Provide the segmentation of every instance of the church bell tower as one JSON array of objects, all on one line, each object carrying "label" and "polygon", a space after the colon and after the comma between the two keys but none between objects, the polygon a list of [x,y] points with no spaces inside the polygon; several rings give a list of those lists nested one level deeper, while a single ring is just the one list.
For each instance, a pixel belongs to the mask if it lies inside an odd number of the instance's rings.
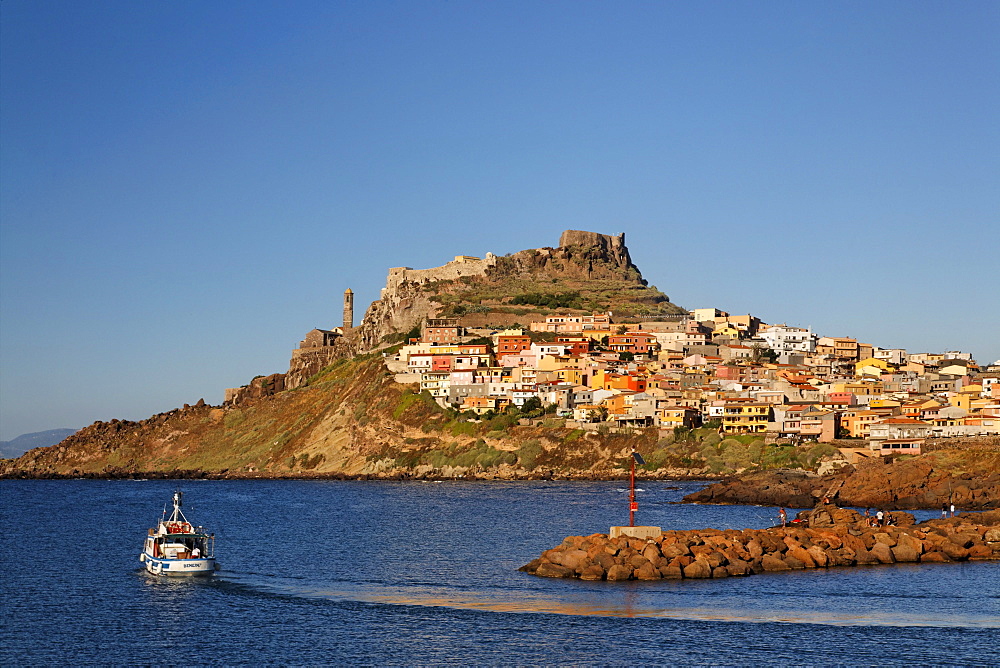
[{"label": "church bell tower", "polygon": [[349,287],[344,294],[343,317],[343,328],[345,331],[350,330],[353,326],[353,308],[354,296],[352,291]]}]

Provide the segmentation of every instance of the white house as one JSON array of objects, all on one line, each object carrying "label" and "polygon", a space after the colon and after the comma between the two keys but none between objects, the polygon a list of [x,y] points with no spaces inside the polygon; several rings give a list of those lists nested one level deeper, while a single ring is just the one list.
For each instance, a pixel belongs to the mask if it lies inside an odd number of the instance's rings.
[{"label": "white house", "polygon": [[815,352],[818,338],[816,334],[812,333],[810,328],[805,329],[783,325],[774,325],[759,335],[771,349],[778,353]]}]

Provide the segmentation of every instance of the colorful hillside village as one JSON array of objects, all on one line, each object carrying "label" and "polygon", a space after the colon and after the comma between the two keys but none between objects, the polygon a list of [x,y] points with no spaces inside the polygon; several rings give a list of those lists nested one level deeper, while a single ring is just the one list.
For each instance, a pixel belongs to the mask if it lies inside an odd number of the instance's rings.
[{"label": "colorful hillside village", "polygon": [[567,426],[587,429],[636,427],[691,428],[717,423],[721,434],[761,434],[770,442],[828,442],[842,438],[865,439],[866,449],[884,454],[918,453],[927,438],[1000,434],[1000,362],[982,370],[968,353],[956,352],[910,354],[901,349],[884,349],[846,337],[824,337],[804,328],[765,324],[752,315],[734,316],[710,307],[668,321],[614,324],[611,314],[557,315],[530,324],[529,330],[466,330],[457,319],[426,319],[419,339],[412,339],[386,362],[400,383],[416,383],[442,406],[481,415],[501,412],[510,407],[544,408],[567,419]]}]

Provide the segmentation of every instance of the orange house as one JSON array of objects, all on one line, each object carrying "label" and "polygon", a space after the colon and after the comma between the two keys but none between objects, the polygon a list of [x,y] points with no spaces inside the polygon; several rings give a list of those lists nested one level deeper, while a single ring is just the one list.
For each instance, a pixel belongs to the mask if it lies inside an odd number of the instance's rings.
[{"label": "orange house", "polygon": [[507,354],[515,354],[523,350],[529,349],[531,345],[531,341],[530,336],[524,335],[499,335],[497,341],[497,358]]}]

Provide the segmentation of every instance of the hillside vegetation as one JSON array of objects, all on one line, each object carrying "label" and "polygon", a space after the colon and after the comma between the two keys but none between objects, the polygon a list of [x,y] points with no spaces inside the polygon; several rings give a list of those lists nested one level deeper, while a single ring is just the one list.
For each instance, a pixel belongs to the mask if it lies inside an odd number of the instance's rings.
[{"label": "hillside vegetation", "polygon": [[[565,477],[605,478],[623,475],[633,448],[647,461],[640,474],[655,477],[725,477],[733,474],[788,468],[815,470],[821,461],[836,456],[836,448],[825,443],[805,448],[765,444],[761,438],[749,435],[721,438],[713,426],[692,430],[677,429],[660,437],[656,429],[639,429],[613,434],[605,426],[593,431],[566,428],[565,421],[545,414],[541,408],[476,417],[440,408],[429,395],[415,392],[415,387],[396,384],[377,354],[334,363],[300,387],[238,407],[187,406],[137,422],[117,420],[94,423],[54,447],[34,449],[16,460],[0,460],[0,476],[76,476],[197,475],[231,477],[491,477],[510,478]],[[977,467],[1000,469],[998,447],[985,445],[975,450],[940,447],[923,458],[927,469],[969,478]]]},{"label": "hillside vegetation", "polygon": [[713,426],[692,430],[678,429],[661,436],[655,428],[612,433],[604,426],[594,431],[566,428],[565,421],[545,414],[541,407],[475,418],[439,407],[430,396],[395,382],[377,353],[331,364],[301,387],[236,407],[187,406],[137,422],[117,420],[94,423],[55,446],[31,450],[17,460],[0,460],[0,477],[341,477],[401,479],[412,478],[613,478],[625,476],[632,449],[643,455],[646,463],[638,473],[645,478],[720,478],[729,480],[692,495],[688,501],[806,506],[834,488],[838,503],[904,508],[935,507],[952,500],[967,508],[993,508],[1000,500],[1000,439],[932,444],[924,456],[874,460],[823,477],[812,472],[825,460],[838,458],[837,449],[827,443],[803,447],[771,445],[752,435],[721,438]]}]

